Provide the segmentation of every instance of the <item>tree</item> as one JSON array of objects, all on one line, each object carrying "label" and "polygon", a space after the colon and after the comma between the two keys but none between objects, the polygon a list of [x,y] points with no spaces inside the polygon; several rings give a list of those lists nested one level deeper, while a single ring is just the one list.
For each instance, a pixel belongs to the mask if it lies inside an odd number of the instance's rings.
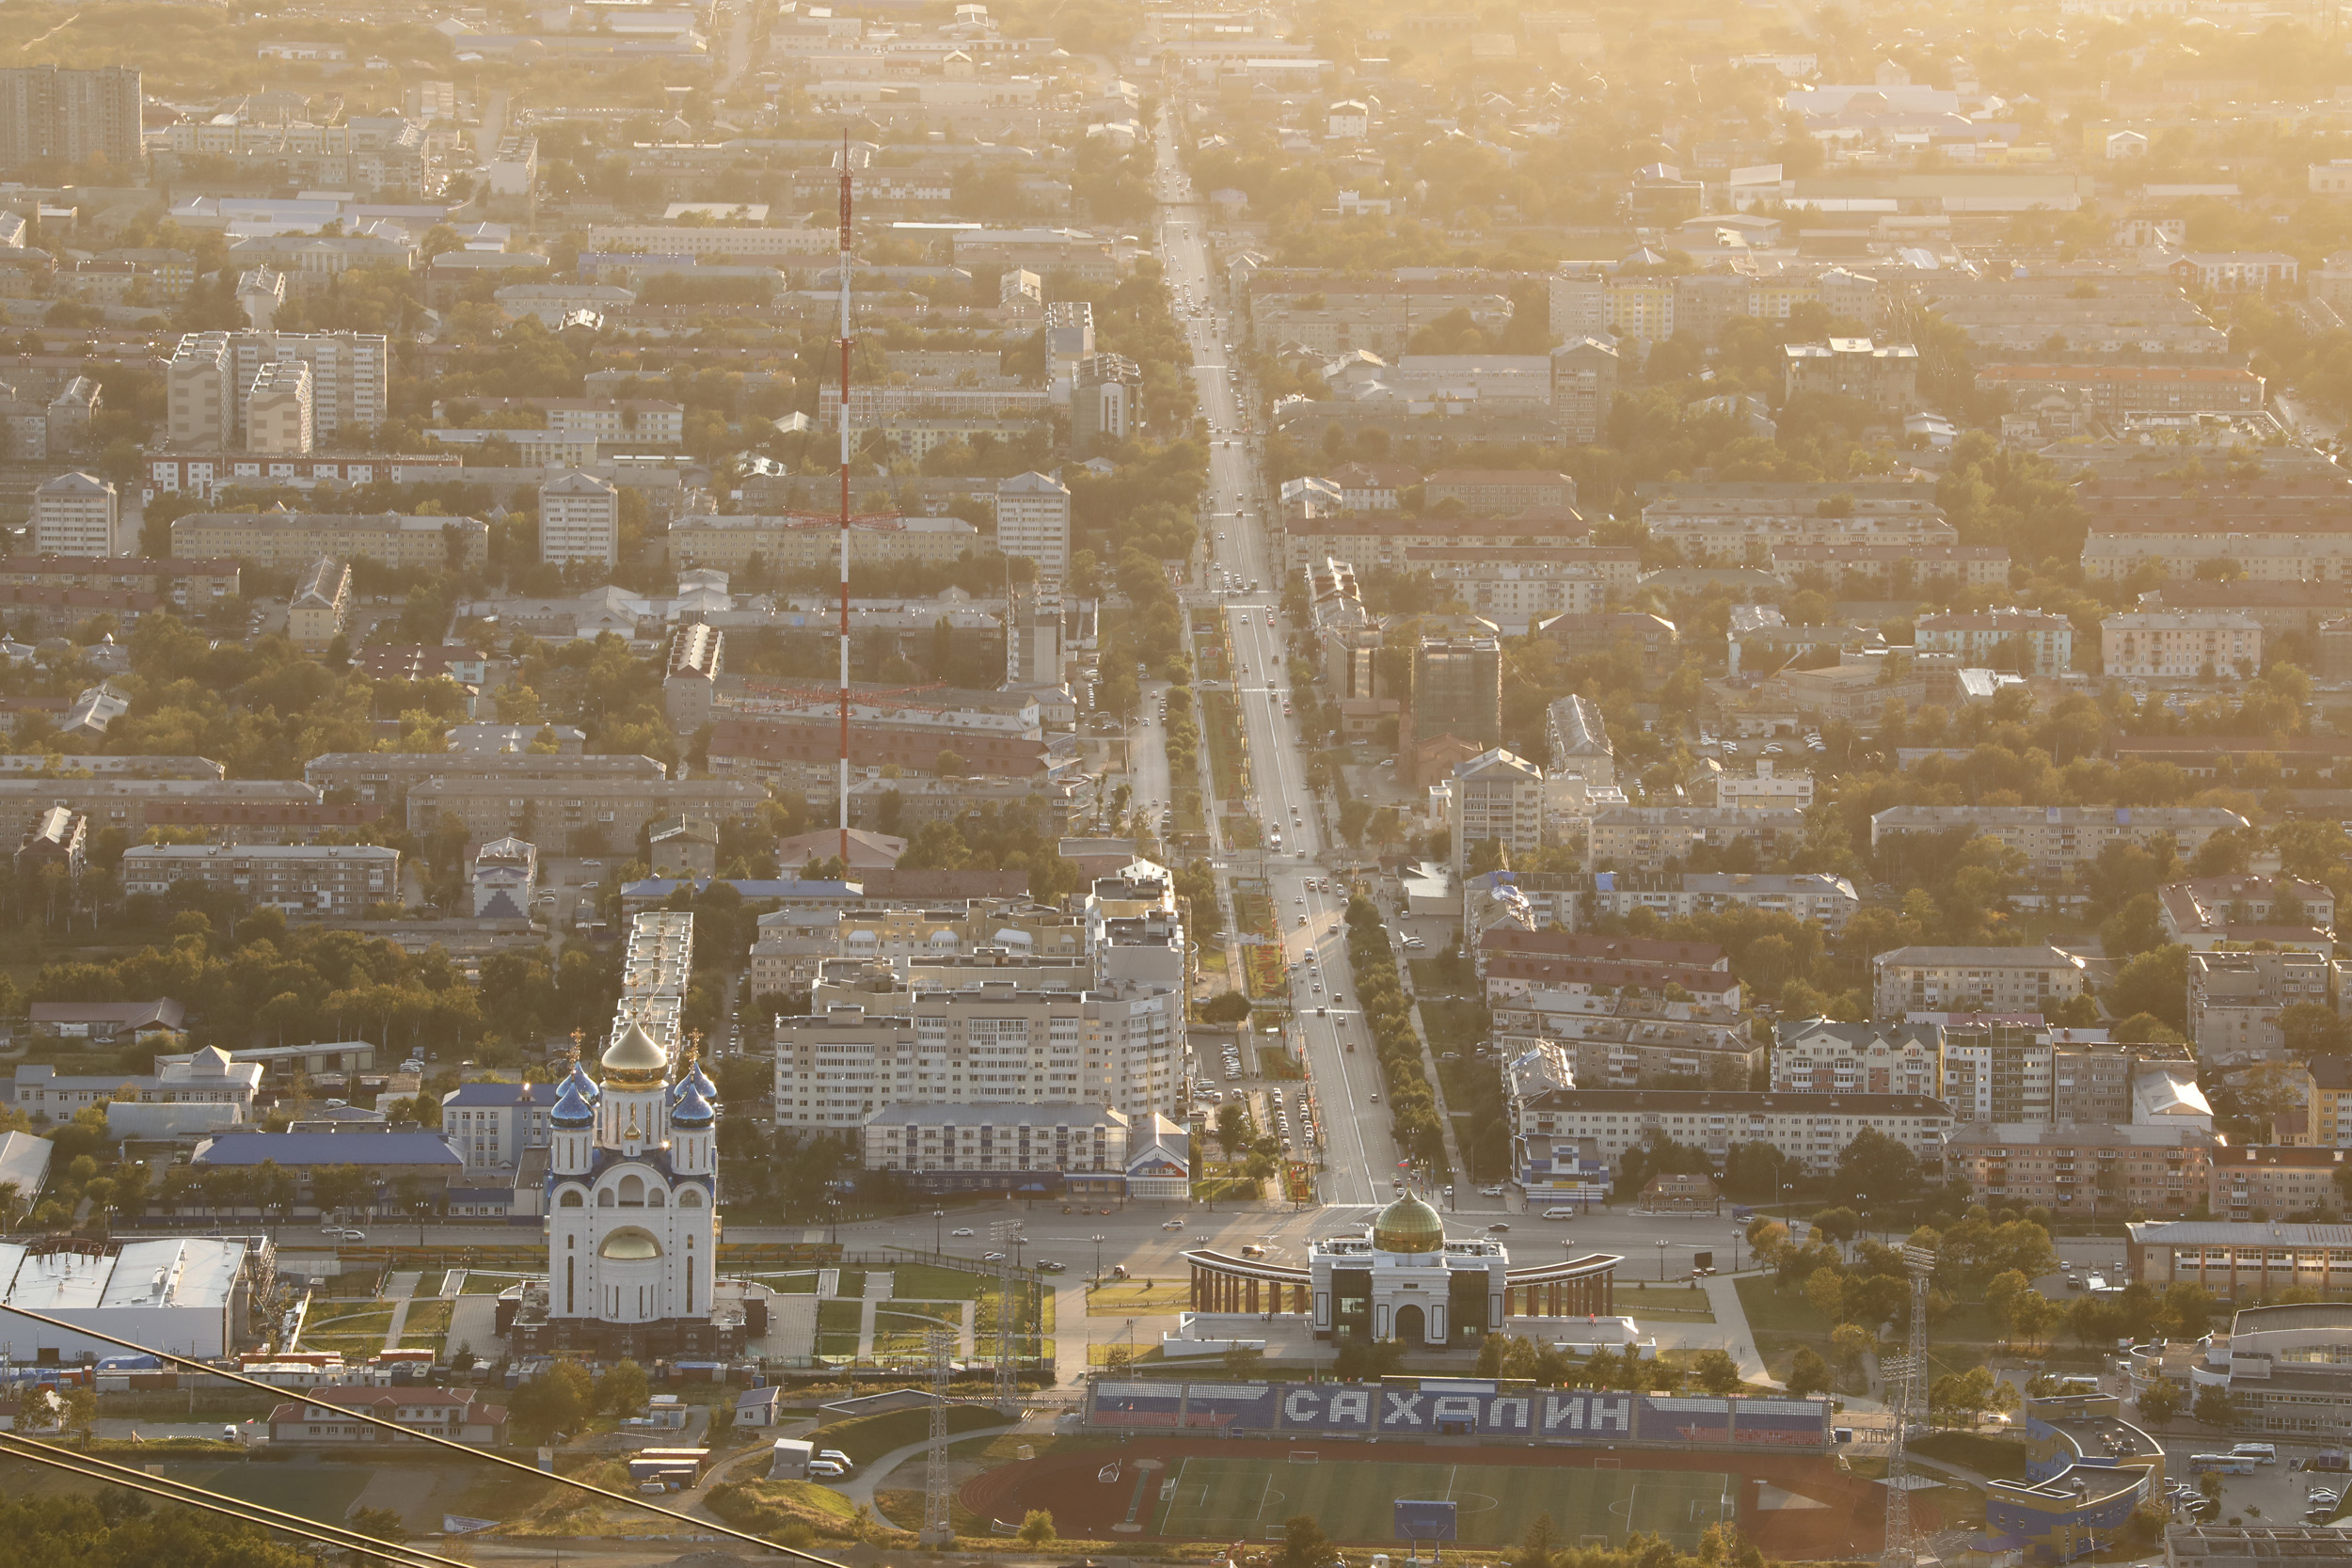
[{"label": "tree", "polygon": [[544,1442],[558,1433],[579,1432],[594,1406],[595,1385],[593,1376],[576,1361],[560,1361],[516,1389],[510,1402],[511,1417],[532,1440]]},{"label": "tree", "polygon": [[1056,1525],[1050,1510],[1034,1509],[1026,1512],[1017,1537],[1025,1544],[1035,1546],[1049,1544],[1057,1539]]},{"label": "tree", "polygon": [[1531,1524],[1521,1542],[1518,1553],[1511,1560],[1512,1568],[1553,1568],[1557,1528],[1549,1513],[1546,1512]]},{"label": "tree", "polygon": [[1840,1270],[1833,1265],[1818,1268],[1807,1277],[1804,1289],[1805,1299],[1825,1320],[1834,1324],[1846,1318],[1846,1282]]},{"label": "tree", "polygon": [[1860,1234],[1861,1223],[1859,1215],[1851,1209],[1841,1206],[1823,1210],[1814,1215],[1813,1227],[1831,1241],[1842,1245]]},{"label": "tree", "polygon": [[1274,1568],[1329,1568],[1339,1560],[1338,1551],[1312,1516],[1302,1514],[1291,1517],[1285,1524],[1282,1545],[1273,1560]]},{"label": "tree", "polygon": [[1241,1023],[1248,1020],[1251,1011],[1251,1005],[1246,991],[1235,990],[1219,993],[1201,1005],[1198,1012],[1203,1022],[1217,1023]]},{"label": "tree", "polygon": [[2199,1390],[2192,1407],[2192,1414],[2196,1419],[2208,1425],[2226,1430],[2233,1426],[2238,1418],[2238,1412],[2233,1399],[2227,1389],[2214,1385]]},{"label": "tree", "polygon": [[1890,1196],[1918,1191],[1919,1180],[1918,1161],[1911,1149],[1875,1127],[1864,1127],[1840,1153],[1834,1180],[1838,1194],[1866,1202],[1875,1195]]},{"label": "tree", "polygon": [[354,1511],[348,1517],[347,1528],[356,1532],[396,1544],[405,1542],[411,1535],[398,1511],[380,1507],[363,1507]]},{"label": "tree", "polygon": [[63,1388],[57,1396],[60,1402],[60,1422],[62,1430],[82,1447],[87,1447],[93,1435],[98,1413],[97,1394],[88,1385],[74,1385]]},{"label": "tree", "polygon": [[1804,1398],[1827,1391],[1832,1384],[1831,1370],[1825,1359],[1810,1347],[1800,1347],[1795,1354],[1786,1386],[1790,1398]]},{"label": "tree", "polygon": [[632,1359],[623,1359],[608,1370],[596,1385],[596,1397],[598,1405],[617,1416],[633,1416],[645,1406],[650,1397],[649,1378],[641,1366]]},{"label": "tree", "polygon": [[1228,1160],[1232,1160],[1248,1140],[1248,1117],[1240,1102],[1229,1101],[1220,1106],[1217,1113],[1216,1136]]},{"label": "tree", "polygon": [[1693,1377],[1708,1393],[1720,1396],[1730,1395],[1740,1390],[1744,1383],[1737,1363],[1726,1351],[1717,1348],[1711,1348],[1702,1352],[1695,1359],[1692,1369]]},{"label": "tree", "polygon": [[2180,1383],[2168,1378],[2157,1378],[2150,1383],[2141,1392],[2136,1402],[2140,1413],[2157,1426],[2167,1425],[2177,1417],[2185,1402],[2185,1394]]}]

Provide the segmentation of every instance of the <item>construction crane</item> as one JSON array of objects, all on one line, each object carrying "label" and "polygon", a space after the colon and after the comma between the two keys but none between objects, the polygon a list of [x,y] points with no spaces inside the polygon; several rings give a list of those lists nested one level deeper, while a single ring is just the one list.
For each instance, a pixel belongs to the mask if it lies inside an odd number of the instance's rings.
[{"label": "construction crane", "polygon": [[787,528],[803,529],[831,526],[838,529],[839,594],[838,688],[834,697],[838,708],[837,796],[840,858],[846,866],[850,862],[850,532],[853,528],[885,531],[903,530],[903,520],[895,514],[852,514],[850,467],[854,449],[850,392],[852,347],[852,234],[853,191],[849,133],[845,128],[839,190],[839,237],[838,241],[840,426],[838,509],[834,514],[787,513]]}]

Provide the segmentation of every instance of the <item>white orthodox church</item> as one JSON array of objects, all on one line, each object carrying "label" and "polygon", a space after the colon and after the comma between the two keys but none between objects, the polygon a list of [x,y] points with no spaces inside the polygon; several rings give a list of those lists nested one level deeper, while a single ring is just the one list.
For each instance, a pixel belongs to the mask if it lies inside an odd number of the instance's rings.
[{"label": "white orthodox church", "polygon": [[600,1056],[601,1083],[575,1064],[549,1114],[550,1142],[547,1199],[548,1262],[544,1315],[526,1298],[516,1328],[533,1350],[647,1357],[727,1354],[739,1348],[745,1325],[739,1290],[721,1311],[715,1271],[719,1232],[717,1213],[716,1087],[691,1057],[674,1084],[667,1054],[641,1025],[631,1022]]}]

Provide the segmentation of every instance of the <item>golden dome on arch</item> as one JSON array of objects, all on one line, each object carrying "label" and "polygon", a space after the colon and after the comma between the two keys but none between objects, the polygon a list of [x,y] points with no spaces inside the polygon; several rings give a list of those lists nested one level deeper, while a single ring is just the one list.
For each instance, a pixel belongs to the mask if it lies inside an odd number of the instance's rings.
[{"label": "golden dome on arch", "polygon": [[1406,1194],[1387,1206],[1373,1221],[1372,1239],[1375,1250],[1392,1253],[1430,1253],[1442,1251],[1445,1240],[1442,1220],[1437,1212],[1420,1197]]}]

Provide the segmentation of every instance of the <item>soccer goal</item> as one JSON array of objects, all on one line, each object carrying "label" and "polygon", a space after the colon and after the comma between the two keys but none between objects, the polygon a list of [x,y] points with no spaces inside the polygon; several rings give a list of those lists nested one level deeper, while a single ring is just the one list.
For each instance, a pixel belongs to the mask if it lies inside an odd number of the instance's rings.
[{"label": "soccer goal", "polygon": [[1288,1451],[1288,1460],[1292,1465],[1314,1465],[1319,1463],[1319,1450],[1295,1449]]},{"label": "soccer goal", "polygon": [[1622,1468],[1623,1461],[1619,1456],[1597,1456],[1594,1462],[1594,1467],[1597,1470],[1618,1470]]}]

